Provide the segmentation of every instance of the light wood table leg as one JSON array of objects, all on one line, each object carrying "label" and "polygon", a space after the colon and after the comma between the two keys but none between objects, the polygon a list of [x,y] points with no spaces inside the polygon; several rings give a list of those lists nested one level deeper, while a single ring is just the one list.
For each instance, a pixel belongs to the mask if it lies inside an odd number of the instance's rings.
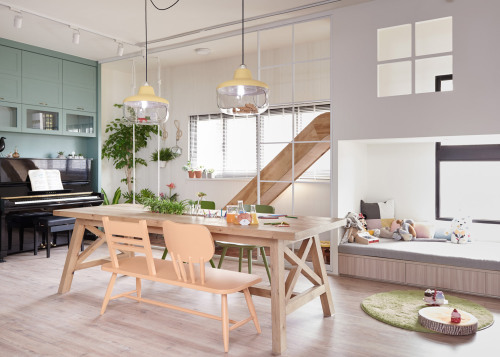
[{"label": "light wood table leg", "polygon": [[83,223],[80,219],[77,219],[75,223],[66,259],[62,274],[60,283],[58,293],[62,294],[70,291],[74,273],[80,249],[82,243],[85,230],[85,227]]},{"label": "light wood table leg", "polygon": [[315,235],[312,239],[313,239],[312,257],[313,262],[314,272],[319,275],[325,288],[325,292],[319,296],[320,298],[324,314],[324,316],[331,316],[335,313],[332,295],[329,284],[328,276],[326,272],[326,269],[322,254],[319,236]]},{"label": "light wood table leg", "polygon": [[285,289],[284,266],[284,242],[281,240],[273,242],[270,246],[271,274],[271,304],[272,326],[272,350],[273,354],[278,355],[284,353],[286,350],[286,310]]}]

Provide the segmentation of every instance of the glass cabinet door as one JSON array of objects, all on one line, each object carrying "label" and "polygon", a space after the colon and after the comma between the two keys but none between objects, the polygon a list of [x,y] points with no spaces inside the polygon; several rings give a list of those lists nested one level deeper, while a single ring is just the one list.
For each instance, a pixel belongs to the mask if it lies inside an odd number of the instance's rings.
[{"label": "glass cabinet door", "polygon": [[34,106],[29,106],[23,105],[23,124],[22,131],[25,132],[39,133],[52,134],[61,134],[61,110],[55,108],[51,108]]},{"label": "glass cabinet door", "polygon": [[95,137],[95,121],[96,123],[95,113],[76,111],[63,110],[63,115],[64,119],[63,126],[63,134],[66,135],[80,136]]},{"label": "glass cabinet door", "polygon": [[21,131],[20,118],[21,105],[13,103],[4,102],[0,102],[0,131]]}]

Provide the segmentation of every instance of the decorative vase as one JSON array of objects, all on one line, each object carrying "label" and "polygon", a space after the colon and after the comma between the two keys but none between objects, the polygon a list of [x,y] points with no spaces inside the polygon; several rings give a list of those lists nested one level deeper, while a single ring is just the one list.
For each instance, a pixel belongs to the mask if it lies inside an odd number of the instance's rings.
[{"label": "decorative vase", "polygon": [[209,172],[207,172],[207,178],[213,178],[213,173]]},{"label": "decorative vase", "polygon": [[188,171],[188,177],[190,178],[194,178],[194,171]]},{"label": "decorative vase", "polygon": [[166,166],[166,161],[160,161],[160,166],[161,168],[165,168]]},{"label": "decorative vase", "polygon": [[65,156],[62,154],[60,154],[56,157],[59,159],[65,159]]},{"label": "decorative vase", "polygon": [[197,178],[201,178],[202,176],[202,171],[198,170],[199,171],[194,171],[195,177]]}]

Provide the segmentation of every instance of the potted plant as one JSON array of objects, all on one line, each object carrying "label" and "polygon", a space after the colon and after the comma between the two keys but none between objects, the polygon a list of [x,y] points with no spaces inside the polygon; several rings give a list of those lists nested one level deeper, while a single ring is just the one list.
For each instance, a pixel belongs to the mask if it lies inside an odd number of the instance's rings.
[{"label": "potted plant", "polygon": [[[160,161],[160,165],[161,167],[165,167],[166,166],[166,162],[170,161],[178,157],[178,154],[176,154],[170,149],[172,148],[161,148],[159,154]],[[151,161],[155,162],[158,161],[158,150],[154,150],[156,151],[151,154]]]},{"label": "potted plant", "polygon": [[198,168],[194,169],[194,177],[197,178],[201,178],[202,176],[202,170]]},{"label": "potted plant", "polygon": [[183,170],[188,172],[189,178],[194,178],[194,168],[192,168],[191,163],[189,160],[182,168]]},{"label": "potted plant", "polygon": [[58,154],[57,158],[61,159],[66,158],[64,156],[64,152],[63,151],[59,151]]},{"label": "potted plant", "polygon": [[[106,126],[105,133],[109,133],[109,137],[104,141],[101,152],[102,159],[108,158],[117,170],[124,170],[126,177],[121,181],[126,183],[129,194],[132,192],[132,171],[134,162],[133,159],[134,155],[133,150],[133,126],[128,124],[122,119],[117,118],[111,122]],[[156,134],[156,127],[149,125],[135,125],[135,151],[136,155],[142,149],[146,147],[149,139],[151,139],[151,135]],[[147,162],[142,158],[135,156],[135,162],[136,166],[141,165],[147,166]],[[120,108],[123,106],[115,103],[115,107]]]},{"label": "potted plant", "polygon": [[207,170],[207,178],[213,178],[214,176],[214,171],[216,171],[212,168],[208,169]]}]

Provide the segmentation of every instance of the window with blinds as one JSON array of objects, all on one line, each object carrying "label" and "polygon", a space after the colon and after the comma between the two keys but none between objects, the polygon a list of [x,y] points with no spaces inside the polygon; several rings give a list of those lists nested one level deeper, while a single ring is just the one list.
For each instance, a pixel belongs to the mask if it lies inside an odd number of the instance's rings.
[{"label": "window with blinds", "polygon": [[[255,117],[243,118],[218,113],[214,114],[196,115],[190,116],[189,127],[189,157],[192,165],[208,169],[214,168],[217,177],[252,177],[256,175],[257,169],[257,122]],[[310,104],[301,106],[273,108],[261,115],[260,126],[260,165],[262,169],[285,147],[292,142],[294,137],[301,131],[317,116],[330,110],[330,104]],[[330,178],[330,155],[328,151],[306,172],[302,175],[301,179],[325,180]]]}]

